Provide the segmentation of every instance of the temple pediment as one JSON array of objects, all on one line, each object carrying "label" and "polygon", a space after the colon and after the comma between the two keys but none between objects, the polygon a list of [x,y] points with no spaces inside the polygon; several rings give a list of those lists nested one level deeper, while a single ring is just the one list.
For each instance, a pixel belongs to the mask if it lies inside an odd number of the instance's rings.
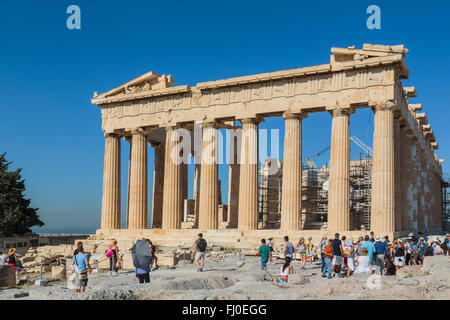
[{"label": "temple pediment", "polygon": [[95,100],[100,100],[113,97],[137,94],[151,91],[156,90],[168,88],[173,85],[172,75],[161,75],[161,76],[151,71],[124,84],[100,95],[94,92],[93,104]]}]

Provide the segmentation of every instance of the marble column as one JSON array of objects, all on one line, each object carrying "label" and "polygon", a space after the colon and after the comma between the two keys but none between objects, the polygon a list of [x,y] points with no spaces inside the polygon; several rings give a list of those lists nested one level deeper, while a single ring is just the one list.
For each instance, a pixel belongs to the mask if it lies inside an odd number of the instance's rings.
[{"label": "marble column", "polygon": [[120,216],[121,212],[120,208],[121,184],[120,173],[121,175],[121,151],[120,136],[108,132],[105,136],[104,170],[103,177],[103,191],[101,225],[101,229],[120,229]]},{"label": "marble column", "polygon": [[217,229],[218,225],[218,166],[217,162],[218,150],[218,133],[214,123],[204,123],[202,143],[202,157],[201,166],[199,210],[199,220],[198,229]]},{"label": "marble column", "polygon": [[328,230],[332,232],[339,231],[345,231],[350,230],[350,218],[349,214],[350,208],[350,187],[349,183],[350,179],[350,120],[349,116],[352,111],[347,108],[339,108],[332,111],[332,127],[331,140],[330,159],[329,180],[328,203]]},{"label": "marble column", "polygon": [[394,134],[394,111],[396,107],[394,103],[388,102],[377,105],[374,109],[375,114],[374,119],[373,150],[372,184],[371,207],[371,229],[377,232],[393,232],[395,229],[395,184],[394,153],[395,149]]},{"label": "marble column", "polygon": [[164,144],[160,143],[152,143],[155,153],[154,162],[153,185],[152,211],[152,228],[162,228],[163,201],[163,194],[164,176],[165,154],[165,148]]},{"label": "marble column", "polygon": [[284,146],[283,167],[282,196],[280,230],[300,230],[302,225],[301,220],[302,205],[301,201],[302,175],[302,121],[306,116],[306,114],[292,114],[286,113],[282,116],[285,120],[285,133]]},{"label": "marble column", "polygon": [[242,120],[243,129],[242,133],[240,165],[239,201],[238,218],[238,228],[244,230],[253,230],[257,229],[258,219],[257,204],[258,206],[258,120],[254,118],[247,118]]},{"label": "marble column", "polygon": [[238,132],[242,129],[239,129],[233,132],[230,132],[230,136],[232,140],[230,142],[229,172],[228,207],[228,228],[237,228],[238,226],[239,197],[240,165],[240,160],[238,157],[238,146],[241,140],[241,139],[233,133]]},{"label": "marble column", "polygon": [[131,153],[130,176],[129,203],[129,229],[146,229],[148,226],[148,189],[147,166],[147,139],[144,133],[138,130],[132,131],[132,149]]},{"label": "marble column", "polygon": [[394,113],[394,166],[395,178],[394,176],[395,195],[394,200],[395,198],[395,230],[398,231],[402,230],[403,218],[403,209],[402,192],[401,175],[402,165],[401,158],[402,160],[401,143],[401,133],[399,115]]},{"label": "marble column", "polygon": [[402,220],[401,229],[402,231],[409,230],[408,213],[409,207],[408,194],[410,190],[408,182],[409,181],[407,164],[409,160],[409,150],[407,134],[405,131],[406,125],[402,125],[401,128],[400,142],[401,154],[400,158],[401,162],[400,167],[400,175],[401,191],[400,196],[402,203],[402,208],[401,215],[402,215],[401,222]]},{"label": "marble column", "polygon": [[183,207],[182,202],[182,192],[181,188],[182,170],[182,158],[180,155],[181,148],[179,143],[181,135],[176,129],[175,127],[166,127],[166,134],[165,165],[164,175],[163,208],[162,229],[181,229],[181,224]]},{"label": "marble column", "polygon": [[127,199],[126,218],[126,229],[130,228],[129,227],[129,213],[130,193],[130,181],[131,165],[132,145],[132,136],[130,135],[128,135],[124,137],[125,139],[129,144],[129,156],[128,160],[127,179]]},{"label": "marble column", "polygon": [[199,217],[200,201],[200,186],[201,168],[201,164],[197,163],[195,165],[194,171],[195,169],[194,176],[193,196],[194,202],[195,217],[194,226],[196,228],[198,228]]}]

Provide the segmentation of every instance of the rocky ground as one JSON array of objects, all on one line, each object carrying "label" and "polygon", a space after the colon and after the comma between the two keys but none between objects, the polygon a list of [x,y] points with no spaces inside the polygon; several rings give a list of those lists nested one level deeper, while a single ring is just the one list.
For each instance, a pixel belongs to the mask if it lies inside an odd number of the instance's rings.
[{"label": "rocky ground", "polygon": [[[293,266],[296,273],[290,276],[288,284],[281,284],[275,281],[281,265],[281,259],[274,264],[268,264],[268,271],[259,271],[259,257],[248,257],[230,256],[223,259],[209,260],[204,272],[198,272],[193,264],[180,262],[176,267],[162,268],[151,273],[151,284],[140,284],[132,271],[121,271],[117,277],[110,278],[107,271],[91,274],[86,293],[75,294],[65,282],[50,282],[45,288],[32,285],[0,290],[0,299],[40,299],[46,300],[69,299],[189,299],[197,300],[214,299],[370,299],[450,299],[450,257],[446,256],[427,257],[424,266],[405,267],[395,276],[370,277],[368,274],[355,276],[349,279],[336,277],[330,280],[320,277],[320,263],[307,264],[306,270],[301,270],[297,261]],[[18,298],[13,298],[16,294],[24,294],[28,296]]]}]

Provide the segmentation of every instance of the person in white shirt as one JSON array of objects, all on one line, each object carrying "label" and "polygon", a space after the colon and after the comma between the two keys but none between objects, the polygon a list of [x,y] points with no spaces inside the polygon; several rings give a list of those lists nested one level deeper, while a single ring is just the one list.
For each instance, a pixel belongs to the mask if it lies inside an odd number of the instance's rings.
[{"label": "person in white shirt", "polygon": [[6,263],[6,259],[3,255],[3,253],[4,252],[0,251],[0,265],[2,265]]},{"label": "person in white shirt", "polygon": [[356,268],[354,273],[356,274],[365,273],[369,273],[370,271],[370,258],[368,255],[368,251],[366,248],[362,248],[360,251],[360,255],[358,261],[358,265]]}]

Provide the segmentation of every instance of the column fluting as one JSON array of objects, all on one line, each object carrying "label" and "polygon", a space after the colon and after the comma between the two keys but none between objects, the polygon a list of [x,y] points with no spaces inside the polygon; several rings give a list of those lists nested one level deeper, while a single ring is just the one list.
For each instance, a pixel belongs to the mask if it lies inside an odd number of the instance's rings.
[{"label": "column fluting", "polygon": [[131,156],[129,190],[129,229],[146,229],[148,226],[148,199],[147,192],[148,194],[147,161],[147,139],[143,132],[137,130],[132,132],[132,143]]},{"label": "column fluting", "polygon": [[181,229],[182,211],[182,197],[181,182],[182,176],[181,167],[183,158],[180,155],[181,148],[179,143],[181,135],[174,127],[166,127],[166,137],[165,160],[164,182],[163,201],[163,206],[162,229]]},{"label": "column fluting", "polygon": [[394,134],[394,116],[395,104],[390,102],[378,104],[374,109],[375,114],[374,119],[373,150],[372,185],[371,208],[371,229],[377,232],[393,232],[395,229],[395,165],[394,153],[395,149]]},{"label": "column fluting", "polygon": [[350,208],[350,191],[349,187],[350,175],[350,115],[353,110],[346,108],[338,108],[332,111],[332,125],[331,140],[330,159],[329,180],[328,203],[328,221],[327,228],[331,231],[345,231],[350,230],[350,218],[349,214]]},{"label": "column fluting", "polygon": [[306,118],[306,114],[291,114],[285,113],[283,116],[285,120],[285,135],[284,144],[283,167],[282,192],[281,217],[280,226],[280,230],[299,230],[302,226],[301,218],[302,210],[302,194],[301,190],[302,186],[302,119]]},{"label": "column fluting", "polygon": [[258,197],[258,120],[254,118],[247,118],[242,120],[243,127],[242,132],[240,166],[239,197],[238,228],[244,230],[253,230],[257,229],[258,217],[257,213]]},{"label": "column fluting", "polygon": [[217,163],[218,147],[218,133],[214,123],[204,123],[202,143],[202,151],[200,183],[199,215],[199,229],[217,229],[218,225],[218,167]]},{"label": "column fluting", "polygon": [[102,206],[101,225],[101,229],[120,229],[120,224],[121,204],[120,200],[121,186],[120,171],[121,173],[121,163],[120,159],[121,155],[121,151],[120,136],[109,133],[105,135],[104,171],[103,176],[103,191]]}]

